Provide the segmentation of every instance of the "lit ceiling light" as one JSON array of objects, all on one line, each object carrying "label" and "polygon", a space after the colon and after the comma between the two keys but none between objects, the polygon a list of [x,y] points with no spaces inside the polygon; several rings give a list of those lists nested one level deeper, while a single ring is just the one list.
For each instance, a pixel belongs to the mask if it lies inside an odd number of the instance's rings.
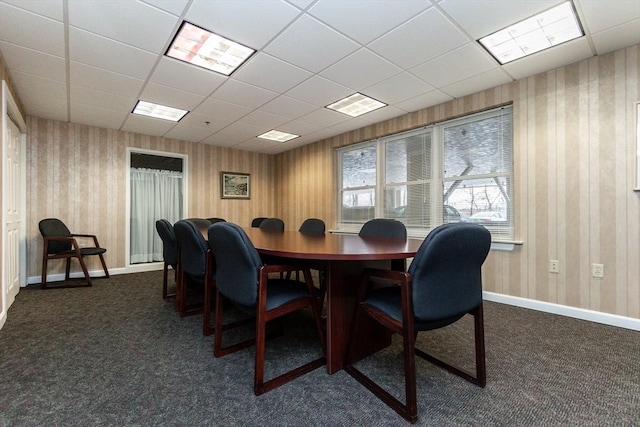
[{"label": "lit ceiling light", "polygon": [[272,130],[258,136],[258,138],[267,139],[279,142],[285,142],[299,137],[301,135],[297,135],[279,131],[276,130]]},{"label": "lit ceiling light", "polygon": [[217,72],[229,76],[256,51],[255,50],[239,44],[184,21],[180,29],[172,42],[165,55],[180,60]]},{"label": "lit ceiling light", "polygon": [[325,107],[348,115],[352,117],[356,117],[369,112],[386,106],[387,104],[378,101],[360,93],[356,93],[352,95],[327,106]]},{"label": "lit ceiling light", "polygon": [[584,35],[582,28],[570,1],[561,4],[481,39],[479,41],[502,65],[512,61],[580,37]]},{"label": "lit ceiling light", "polygon": [[177,122],[183,118],[188,112],[188,111],[162,105],[139,100],[134,108],[133,113],[150,117],[162,119]]}]

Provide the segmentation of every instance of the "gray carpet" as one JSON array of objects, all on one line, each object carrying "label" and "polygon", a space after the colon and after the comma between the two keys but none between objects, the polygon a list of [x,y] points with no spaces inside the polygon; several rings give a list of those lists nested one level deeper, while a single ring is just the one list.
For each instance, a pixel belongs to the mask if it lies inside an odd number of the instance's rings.
[{"label": "gray carpet", "polygon": [[[344,372],[328,375],[323,367],[263,396],[253,396],[253,347],[219,359],[212,356],[212,338],[201,335],[201,316],[180,319],[171,303],[161,299],[161,272],[117,276],[96,280],[93,288],[45,290],[32,286],[21,290],[0,333],[0,426],[294,426],[311,425],[334,426],[397,426],[410,425]],[[633,331],[492,303],[485,303],[488,384],[483,390],[422,360],[417,360],[419,426],[640,426],[640,333]],[[320,349],[307,312],[286,318],[283,336],[267,341],[267,377],[317,356]],[[457,325],[419,336],[419,345],[464,364],[472,364],[470,320],[465,319]],[[386,384],[391,391],[402,397],[402,358],[400,340],[395,338],[391,347],[357,365]]]}]

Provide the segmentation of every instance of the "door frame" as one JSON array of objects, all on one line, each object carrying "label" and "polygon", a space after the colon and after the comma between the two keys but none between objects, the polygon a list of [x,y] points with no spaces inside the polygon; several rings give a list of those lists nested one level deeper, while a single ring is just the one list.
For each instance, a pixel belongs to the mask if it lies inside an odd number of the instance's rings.
[{"label": "door frame", "polygon": [[183,206],[184,208],[183,215],[186,215],[188,204],[188,155],[179,153],[154,150],[131,147],[126,147],[126,192],[125,215],[126,219],[125,230],[125,246],[124,250],[125,256],[125,272],[128,273],[161,270],[164,266],[164,262],[154,262],[139,264],[130,264],[130,240],[131,232],[130,228],[131,216],[131,156],[132,153],[139,153],[165,157],[178,158],[183,161]]},{"label": "door frame", "polygon": [[6,137],[10,120],[18,127],[20,134],[20,176],[19,203],[20,207],[19,246],[19,287],[27,286],[26,269],[26,153],[26,123],[14,98],[5,80],[2,80],[1,112],[0,147],[1,158],[0,171],[2,175],[2,184],[3,188],[1,205],[1,232],[0,241],[2,258],[0,269],[0,329],[6,321],[8,309],[13,300],[8,301],[7,284],[4,275],[7,270],[6,265],[7,261],[6,250],[6,223],[5,214],[6,196],[8,192],[3,190],[7,181],[5,177]]}]

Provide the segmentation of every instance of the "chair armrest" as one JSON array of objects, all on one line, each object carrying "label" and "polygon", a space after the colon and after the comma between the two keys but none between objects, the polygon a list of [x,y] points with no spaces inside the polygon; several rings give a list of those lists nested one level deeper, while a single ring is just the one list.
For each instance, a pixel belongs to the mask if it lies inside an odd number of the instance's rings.
[{"label": "chair armrest", "polygon": [[100,246],[97,239],[97,235],[89,234],[82,234],[72,233],[71,236],[75,237],[90,238],[92,239],[94,244],[96,248],[99,248]]},{"label": "chair armrest", "polygon": [[272,273],[289,272],[289,271],[293,272],[297,271],[304,270],[300,265],[284,264],[266,264],[261,268],[267,273]]},{"label": "chair armrest", "polygon": [[409,273],[400,271],[382,269],[374,268],[368,268],[363,271],[362,276],[363,280],[367,280],[371,277],[377,277],[390,280],[396,280],[401,283],[405,283],[409,281],[410,277]]}]

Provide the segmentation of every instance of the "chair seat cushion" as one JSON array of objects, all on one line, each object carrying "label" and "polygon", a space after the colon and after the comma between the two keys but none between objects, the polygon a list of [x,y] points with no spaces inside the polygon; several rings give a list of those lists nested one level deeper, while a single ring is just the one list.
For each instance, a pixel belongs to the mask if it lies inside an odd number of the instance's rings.
[{"label": "chair seat cushion", "polygon": [[297,299],[307,297],[309,296],[308,288],[305,284],[294,280],[280,279],[273,278],[275,279],[269,279],[267,289],[267,300],[266,309],[271,310]]},{"label": "chair seat cushion", "polygon": [[[364,303],[384,313],[398,322],[402,322],[401,290],[400,286],[388,286],[381,288],[370,290],[365,298]],[[414,319],[414,329],[417,331],[423,331],[435,329],[443,327],[453,323],[465,315],[467,313],[460,314],[443,319],[425,320]]]},{"label": "chair seat cushion", "polygon": [[84,248],[80,248],[80,251],[83,256],[94,255],[102,254],[106,252],[105,248],[85,247]]}]

